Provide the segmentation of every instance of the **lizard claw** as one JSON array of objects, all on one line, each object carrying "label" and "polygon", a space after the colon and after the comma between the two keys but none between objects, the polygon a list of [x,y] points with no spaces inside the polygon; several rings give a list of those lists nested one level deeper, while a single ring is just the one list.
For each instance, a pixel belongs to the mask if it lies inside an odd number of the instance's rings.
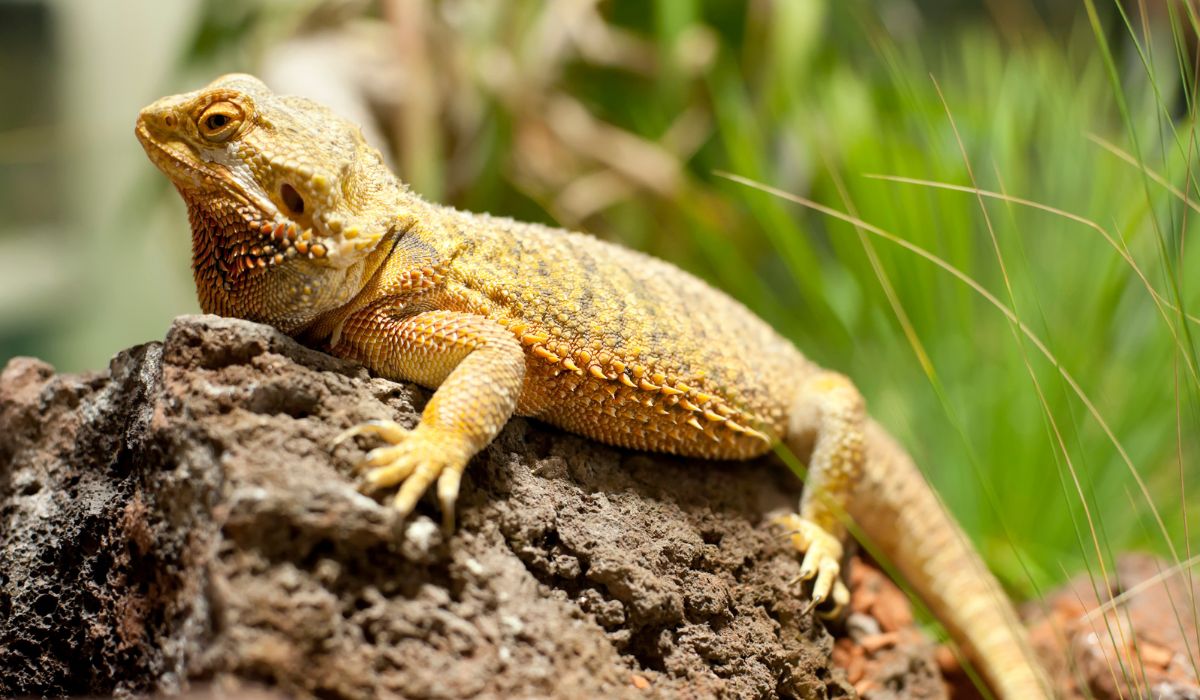
[{"label": "lizard claw", "polygon": [[776,522],[788,528],[788,533],[796,550],[804,554],[799,575],[790,583],[813,580],[811,600],[804,613],[817,609],[823,618],[835,618],[849,601],[849,592],[839,577],[843,547],[839,540],[817,524],[794,514],[779,518]]}]

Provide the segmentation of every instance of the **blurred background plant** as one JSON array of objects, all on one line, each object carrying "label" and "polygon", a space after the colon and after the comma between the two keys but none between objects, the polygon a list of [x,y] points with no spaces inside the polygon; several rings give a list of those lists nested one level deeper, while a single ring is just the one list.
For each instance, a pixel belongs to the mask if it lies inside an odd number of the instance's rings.
[{"label": "blurred background plant", "polygon": [[[742,299],[820,362],[855,377],[877,416],[903,439],[1008,587],[1026,597],[1083,568],[1102,586],[1114,552],[1145,547],[1178,562],[1196,554],[1200,373],[1194,337],[1200,329],[1200,246],[1190,242],[1200,218],[1194,163],[1195,13],[1181,2],[988,1],[977,5],[936,0],[599,2],[595,0],[178,1],[8,0],[0,8],[0,356],[43,356],[63,370],[99,369],[121,347],[161,337],[173,315],[197,311],[188,268],[190,242],[182,204],[142,154],[131,132],[136,110],[160,95],[194,89],[224,71],[255,71],[278,91],[309,95],[355,117],[417,192],[455,206],[582,229],[674,261]],[[723,178],[724,170],[846,213],[839,218]],[[940,258],[979,289],[908,248],[878,237],[881,231]]]}]

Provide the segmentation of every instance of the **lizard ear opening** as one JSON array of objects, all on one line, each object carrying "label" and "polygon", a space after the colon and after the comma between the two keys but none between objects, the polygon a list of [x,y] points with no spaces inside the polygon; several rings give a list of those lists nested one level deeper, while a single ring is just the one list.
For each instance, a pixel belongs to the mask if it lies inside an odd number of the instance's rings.
[{"label": "lizard ear opening", "polygon": [[305,210],[305,203],[304,199],[296,189],[290,184],[284,183],[280,189],[280,196],[282,201],[290,216],[295,217],[303,214]]}]

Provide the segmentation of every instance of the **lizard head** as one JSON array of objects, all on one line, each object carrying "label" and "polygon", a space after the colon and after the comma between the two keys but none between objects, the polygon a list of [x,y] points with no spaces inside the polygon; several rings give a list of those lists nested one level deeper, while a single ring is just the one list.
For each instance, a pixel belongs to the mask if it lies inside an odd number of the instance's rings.
[{"label": "lizard head", "polygon": [[229,74],[196,91],[160,99],[139,112],[135,132],[152,162],[167,175],[187,203],[193,236],[193,269],[202,308],[206,311],[271,323],[291,332],[327,310],[345,303],[358,287],[352,280],[370,273],[372,254],[389,232],[397,229],[395,202],[405,189],[384,165],[380,153],[365,142],[358,127],[308,99],[274,94],[265,84],[248,74]]}]

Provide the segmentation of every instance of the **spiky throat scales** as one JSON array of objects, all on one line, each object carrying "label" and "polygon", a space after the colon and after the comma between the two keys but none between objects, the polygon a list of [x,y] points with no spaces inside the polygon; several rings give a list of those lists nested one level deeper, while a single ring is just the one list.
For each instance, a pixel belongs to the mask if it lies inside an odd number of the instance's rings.
[{"label": "spiky throat scales", "polygon": [[187,205],[192,234],[192,265],[200,306],[204,312],[269,323],[289,333],[304,327],[324,309],[346,303],[352,296],[352,287],[346,278],[359,276],[359,266],[344,268],[316,267],[327,254],[327,243],[315,237],[312,229],[300,227],[296,222],[277,215],[268,220],[257,207],[227,193],[193,192],[178,188]]}]

